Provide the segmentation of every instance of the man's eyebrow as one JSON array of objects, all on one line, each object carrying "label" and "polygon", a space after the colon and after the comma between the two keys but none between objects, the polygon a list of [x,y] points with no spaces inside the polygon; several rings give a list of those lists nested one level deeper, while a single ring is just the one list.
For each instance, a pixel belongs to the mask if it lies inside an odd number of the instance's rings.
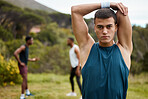
[{"label": "man's eyebrow", "polygon": [[[109,25],[105,25],[108,26],[112,26],[114,24],[107,24]],[[96,25],[99,26],[103,26],[104,28],[104,25]]]},{"label": "man's eyebrow", "polygon": [[96,25],[99,26],[104,26],[102,25]]},{"label": "man's eyebrow", "polygon": [[108,26],[112,26],[114,24],[107,24],[109,25],[105,25]]}]

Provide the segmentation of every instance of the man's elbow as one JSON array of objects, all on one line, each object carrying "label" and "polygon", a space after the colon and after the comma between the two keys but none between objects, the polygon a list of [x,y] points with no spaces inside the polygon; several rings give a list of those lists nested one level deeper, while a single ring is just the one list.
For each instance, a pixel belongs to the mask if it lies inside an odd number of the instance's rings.
[{"label": "man's elbow", "polygon": [[117,17],[124,16],[123,13],[122,14],[120,10],[119,9],[116,13],[116,15]]},{"label": "man's elbow", "polygon": [[128,17],[128,13],[127,11],[126,15],[119,10],[116,12],[116,13],[117,18],[121,17],[119,18],[124,17]]},{"label": "man's elbow", "polygon": [[15,52],[12,54],[15,56],[17,56],[17,53]]},{"label": "man's elbow", "polygon": [[71,13],[77,13],[78,11],[78,7],[76,6],[72,6],[71,9]]}]

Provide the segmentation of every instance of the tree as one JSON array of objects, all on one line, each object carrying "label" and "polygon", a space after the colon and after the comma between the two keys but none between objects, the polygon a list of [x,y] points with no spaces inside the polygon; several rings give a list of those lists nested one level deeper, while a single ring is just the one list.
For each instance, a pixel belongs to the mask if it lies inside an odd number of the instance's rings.
[{"label": "tree", "polygon": [[43,27],[41,32],[38,34],[37,38],[42,42],[47,45],[52,45],[56,43],[57,43],[58,39],[57,35],[59,31],[58,32],[59,28],[58,25],[55,23],[51,23],[49,24],[45,27]]},{"label": "tree", "polygon": [[[23,31],[24,33],[24,35],[28,35],[30,31],[31,28],[35,25],[39,25],[43,23],[45,23],[45,21],[43,17],[32,12],[32,13],[27,10],[24,10],[18,7],[12,5],[8,3],[1,1],[0,2],[0,13],[1,15],[0,20],[0,24],[6,29],[7,29],[12,32],[12,33],[15,39],[16,38],[18,34],[21,30],[25,30]],[[22,32],[21,34],[23,34]]]},{"label": "tree", "polygon": [[1,26],[0,27],[0,38],[4,41],[12,40],[13,37],[12,34]]},{"label": "tree", "polygon": [[45,23],[45,20],[40,16],[33,13],[25,12],[23,14],[19,16],[20,20],[20,22],[24,24],[26,27],[26,35],[29,35],[30,30],[33,26],[43,24],[41,23]]}]

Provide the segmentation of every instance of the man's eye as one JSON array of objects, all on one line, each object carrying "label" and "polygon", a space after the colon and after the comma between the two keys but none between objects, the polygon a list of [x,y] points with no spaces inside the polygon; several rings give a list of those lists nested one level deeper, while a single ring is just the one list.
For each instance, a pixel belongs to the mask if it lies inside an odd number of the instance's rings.
[{"label": "man's eye", "polygon": [[109,30],[112,26],[111,25],[107,25],[107,27]]},{"label": "man's eye", "polygon": [[103,26],[96,26],[100,29],[103,29]]}]

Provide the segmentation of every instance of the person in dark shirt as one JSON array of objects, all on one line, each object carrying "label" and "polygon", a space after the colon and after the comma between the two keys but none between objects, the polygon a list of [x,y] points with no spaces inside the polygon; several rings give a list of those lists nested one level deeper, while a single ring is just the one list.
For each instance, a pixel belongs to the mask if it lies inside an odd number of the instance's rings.
[{"label": "person in dark shirt", "polygon": [[[128,8],[124,5],[122,3],[110,2],[101,2],[103,3],[84,4],[73,6],[72,6],[71,10],[72,20],[72,24],[73,32],[75,36],[79,46],[80,50],[80,59],[82,70],[82,76],[83,80],[82,87],[82,99],[126,99],[126,97],[128,86],[128,76],[131,64],[131,56],[133,48],[132,39],[132,28],[128,15]],[[95,14],[94,21],[94,30],[99,41],[98,40],[97,44],[88,32],[88,27],[83,17],[88,14],[96,10],[97,10]],[[114,43],[114,38],[115,32],[117,32],[118,42]],[[115,14],[114,10],[118,11]]]},{"label": "person in dark shirt", "polygon": [[26,39],[26,44],[23,45],[14,52],[14,55],[17,61],[18,61],[18,65],[20,72],[21,75],[23,79],[22,86],[22,93],[20,97],[20,99],[25,99],[24,91],[26,90],[26,96],[33,96],[30,92],[28,88],[27,79],[27,75],[28,69],[27,65],[28,61],[32,61],[33,62],[38,60],[38,58],[31,58],[33,59],[28,58],[29,52],[29,46],[33,44],[33,38],[29,36],[27,36]]}]

